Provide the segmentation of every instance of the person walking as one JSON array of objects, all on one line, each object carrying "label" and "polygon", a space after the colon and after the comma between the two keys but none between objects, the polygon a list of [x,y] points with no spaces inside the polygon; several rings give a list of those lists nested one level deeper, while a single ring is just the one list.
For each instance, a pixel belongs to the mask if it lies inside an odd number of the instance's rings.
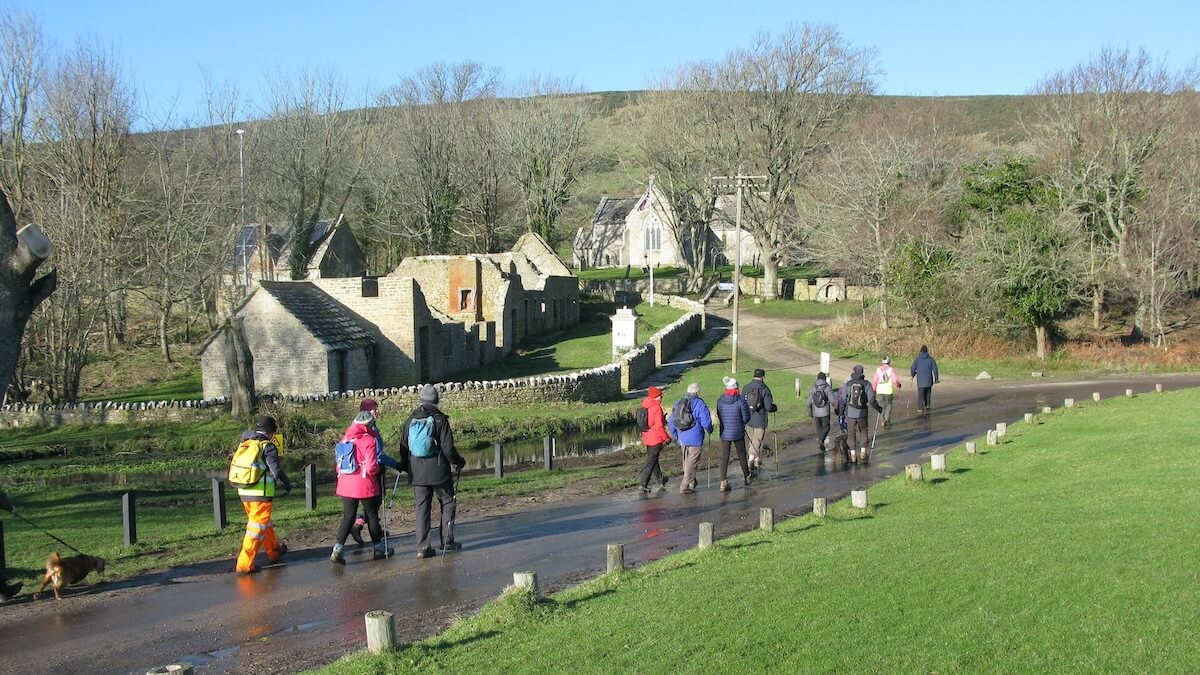
[{"label": "person walking", "polygon": [[419,392],[420,405],[410,414],[401,431],[401,447],[412,479],[416,524],[417,558],[429,558],[436,554],[430,545],[432,497],[437,496],[441,512],[440,527],[442,551],[457,551],[463,547],[455,539],[456,496],[451,466],[460,472],[466,461],[457,451],[448,417],[438,408],[439,394],[431,384],[425,384]]},{"label": "person walking", "polygon": [[849,457],[852,462],[865,462],[867,458],[867,446],[870,440],[870,429],[868,421],[870,406],[880,410],[871,383],[865,379],[863,365],[854,365],[851,378],[845,382],[839,393],[843,404],[847,427],[847,442],[849,450]]},{"label": "person walking", "polygon": [[668,482],[667,476],[662,472],[660,464],[660,454],[666,443],[670,441],[671,437],[666,428],[666,415],[662,406],[662,391],[659,387],[650,386],[640,408],[645,409],[646,430],[642,432],[642,438],[647,454],[645,465],[639,475],[639,492],[650,493],[649,482],[653,476],[664,490]]},{"label": "person walking", "polygon": [[[359,412],[369,412],[372,419],[368,426],[375,440],[377,451],[378,462],[384,467],[393,469],[399,473],[405,473],[409,470],[397,460],[384,452],[384,443],[382,435],[378,428],[378,420],[380,413],[378,402],[370,398],[365,398],[360,403]],[[386,471],[380,469],[379,474],[381,497],[386,494],[387,488]]]},{"label": "person walking", "polygon": [[746,442],[748,457],[748,464],[752,472],[756,474],[761,467],[761,459],[768,422],[768,414],[777,412],[778,408],[774,402],[771,390],[764,382],[765,372],[762,368],[756,368],[753,374],[753,379],[742,389],[742,394],[751,412],[751,416],[746,425]]},{"label": "person walking", "polygon": [[713,424],[707,403],[700,396],[700,388],[698,383],[690,383],[686,390],[686,397],[679,400],[673,405],[668,424],[669,435],[683,448],[683,474],[680,486],[680,494],[694,494],[697,486],[696,474],[705,440],[705,434],[713,434]]},{"label": "person walking", "polygon": [[338,565],[345,565],[344,550],[345,542],[355,524],[361,503],[371,541],[373,545],[373,560],[389,558],[394,551],[385,545],[382,527],[379,521],[379,509],[382,502],[382,490],[380,475],[384,470],[381,460],[382,450],[377,441],[377,430],[373,429],[375,418],[370,410],[361,410],[344,433],[336,451],[336,462],[335,471],[337,478],[336,493],[342,500],[343,512],[330,558],[331,562]]},{"label": "person walking", "polygon": [[255,558],[259,549],[264,550],[271,563],[277,563],[287,551],[286,543],[278,542],[272,518],[273,504],[277,485],[282,488],[284,495],[290,493],[292,487],[291,482],[281,466],[277,449],[270,438],[278,431],[276,420],[270,416],[261,416],[256,421],[255,428],[243,433],[242,442],[234,456],[234,464],[238,465],[239,457],[248,458],[258,480],[250,484],[238,486],[238,493],[247,518],[247,523],[242,545],[234,570],[241,575],[257,572],[259,568],[255,564]]},{"label": "person walking", "polygon": [[884,356],[881,364],[876,370],[871,381],[876,397],[881,409],[881,425],[886,428],[890,426],[890,417],[893,406],[895,393],[902,387],[899,375],[890,364],[890,357]]},{"label": "person walking", "polygon": [[827,381],[827,375],[823,372],[819,372],[807,398],[808,416],[813,419],[820,452],[824,452],[826,440],[830,433],[831,427],[831,412],[834,402],[834,393]]},{"label": "person walking", "polygon": [[916,358],[910,367],[910,375],[915,378],[918,394],[918,413],[931,412],[931,393],[932,387],[940,382],[937,363],[930,355],[926,345],[922,345]]},{"label": "person walking", "polygon": [[[7,600],[13,597],[22,589],[22,583],[15,583],[9,584],[3,573],[3,569],[0,567],[0,599]],[[15,515],[16,509],[5,492],[0,489],[0,510],[6,511]]]},{"label": "person walking", "polygon": [[721,425],[720,434],[720,459],[719,464],[720,492],[730,492],[727,475],[731,449],[737,452],[744,479],[744,484],[748,486],[754,482],[754,475],[749,469],[747,457],[745,436],[746,426],[751,417],[751,412],[745,398],[740,394],[737,380],[728,376],[723,379],[725,391],[716,403],[717,415]]}]

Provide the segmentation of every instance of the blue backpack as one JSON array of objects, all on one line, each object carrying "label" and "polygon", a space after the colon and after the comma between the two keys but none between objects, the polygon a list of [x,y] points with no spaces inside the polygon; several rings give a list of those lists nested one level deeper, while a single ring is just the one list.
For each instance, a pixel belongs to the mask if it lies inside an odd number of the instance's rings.
[{"label": "blue backpack", "polygon": [[434,420],[431,416],[419,419],[414,418],[410,420],[408,432],[408,447],[412,457],[425,458],[431,458],[438,454],[434,438]]},{"label": "blue backpack", "polygon": [[336,444],[334,449],[335,463],[339,474],[349,475],[356,473],[358,469],[355,444],[349,440],[342,440]]}]

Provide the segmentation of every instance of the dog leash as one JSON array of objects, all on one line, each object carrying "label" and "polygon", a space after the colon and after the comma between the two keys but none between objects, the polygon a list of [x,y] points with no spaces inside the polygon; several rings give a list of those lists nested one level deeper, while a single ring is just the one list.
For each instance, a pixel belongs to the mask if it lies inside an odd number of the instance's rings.
[{"label": "dog leash", "polygon": [[60,543],[80,555],[86,555],[83,552],[69,544],[58,537],[41,528],[25,517],[18,513],[13,512],[13,515],[25,522],[32,527]]}]

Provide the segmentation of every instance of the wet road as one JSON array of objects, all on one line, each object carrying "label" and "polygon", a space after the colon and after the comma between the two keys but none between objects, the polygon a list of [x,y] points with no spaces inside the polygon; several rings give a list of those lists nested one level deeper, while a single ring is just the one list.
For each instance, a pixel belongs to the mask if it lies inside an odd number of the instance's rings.
[{"label": "wet road", "polygon": [[836,497],[896,473],[936,449],[956,446],[1002,421],[1013,422],[1044,405],[1060,407],[1065,396],[1090,404],[1093,390],[1114,397],[1130,386],[1140,393],[1151,392],[1156,381],[1172,389],[1200,385],[1200,375],[1101,379],[1072,383],[1050,381],[951,383],[935,388],[933,416],[906,418],[902,399],[894,428],[880,435],[872,465],[843,467],[819,456],[805,426],[797,442],[785,444],[778,470],[767,466],[764,482],[747,489],[737,484],[730,494],[717,493],[715,470],[712,487],[687,497],[670,490],[645,497],[632,493],[593,498],[574,503],[461,523],[458,531],[465,550],[444,559],[415,560],[410,535],[398,541],[400,557],[376,564],[356,553],[344,569],[329,565],[326,549],[295,552],[287,564],[247,578],[225,573],[228,564],[199,566],[100,587],[99,592],[70,598],[24,618],[6,621],[0,607],[0,671],[36,673],[143,673],[150,667],[181,661],[193,662],[201,672],[287,672],[327,662],[364,644],[363,613],[380,607],[396,613],[400,632],[420,618],[423,634],[431,633],[443,622],[496,596],[511,580],[512,571],[535,570],[544,586],[561,586],[602,570],[606,543],[624,542],[627,563],[637,564],[695,545],[698,522],[713,521],[718,538],[756,525],[759,506],[773,506],[778,514],[808,511],[814,496]]}]

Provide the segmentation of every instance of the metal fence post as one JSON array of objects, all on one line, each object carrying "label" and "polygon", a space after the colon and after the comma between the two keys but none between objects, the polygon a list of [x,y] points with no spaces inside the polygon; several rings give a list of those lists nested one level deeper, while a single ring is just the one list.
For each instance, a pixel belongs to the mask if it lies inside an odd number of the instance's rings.
[{"label": "metal fence post", "polygon": [[217,530],[221,531],[228,525],[226,509],[226,502],[225,483],[220,477],[212,477],[212,484],[213,512],[214,522]]},{"label": "metal fence post", "polygon": [[315,464],[308,464],[304,466],[305,486],[305,501],[306,509],[310,511],[316,510],[316,493],[317,487],[316,468]]}]

